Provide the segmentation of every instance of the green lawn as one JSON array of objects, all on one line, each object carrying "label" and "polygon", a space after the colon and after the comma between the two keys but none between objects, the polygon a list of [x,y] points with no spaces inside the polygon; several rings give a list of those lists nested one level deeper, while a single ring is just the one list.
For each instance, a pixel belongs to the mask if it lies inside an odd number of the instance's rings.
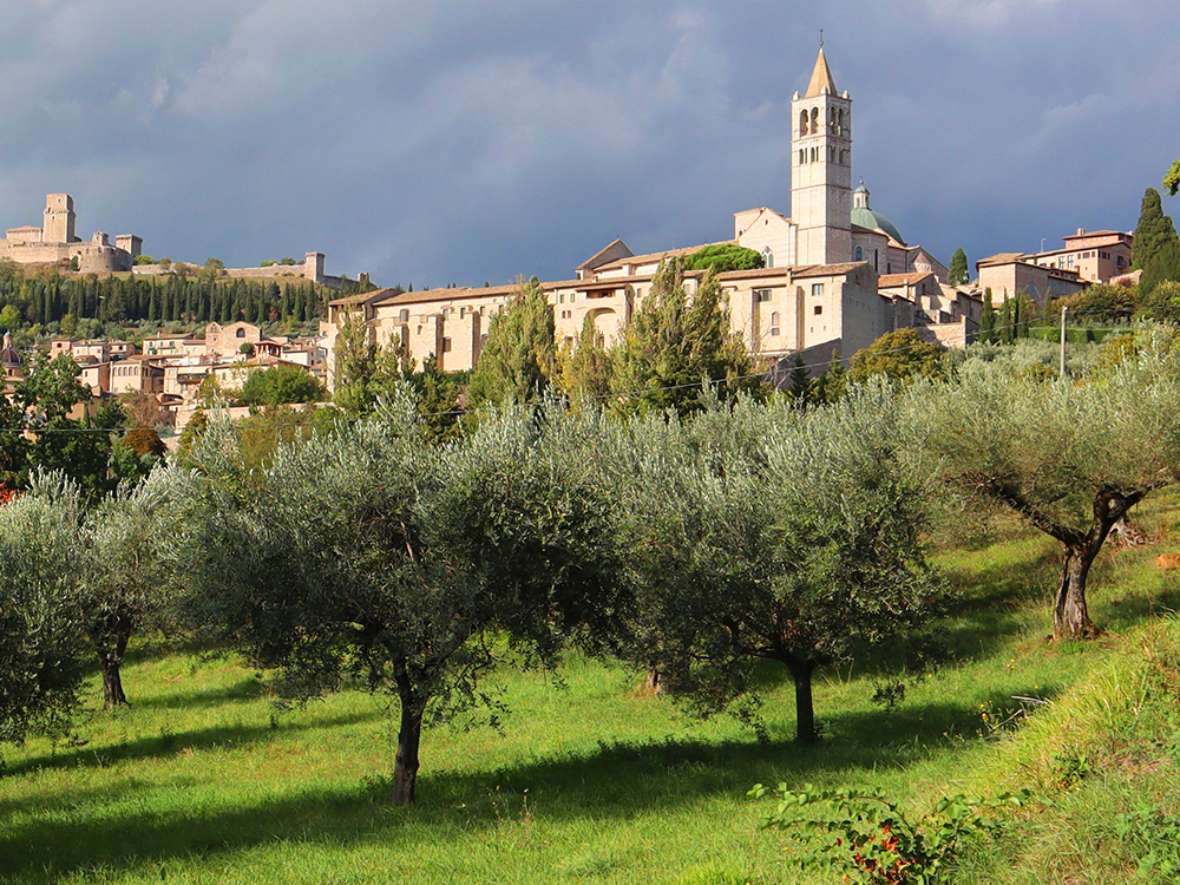
[{"label": "green lawn", "polygon": [[[702,723],[682,716],[670,701],[638,695],[635,674],[579,658],[565,663],[558,682],[539,674],[503,673],[504,728],[435,726],[425,732],[417,808],[393,809],[386,801],[395,727],[380,699],[349,692],[299,710],[273,712],[263,678],[234,659],[210,659],[143,643],[133,653],[123,679],[133,707],[114,713],[93,712],[79,724],[74,744],[53,746],[43,738],[4,752],[5,770],[0,776],[0,877],[8,881],[493,881],[808,881],[787,862],[788,843],[757,826],[768,806],[744,798],[753,783],[876,785],[918,807],[949,791],[1018,786],[1036,775],[1013,760],[1021,733],[1049,716],[1137,639],[1137,628],[1158,610],[1180,608],[1177,580],[1153,565],[1179,520],[1178,496],[1148,501],[1137,520],[1160,539],[1155,546],[1105,554],[1092,579],[1092,615],[1110,634],[1088,645],[1048,643],[1048,596],[1056,575],[1055,547],[1040,537],[1006,524],[984,542],[960,542],[937,559],[966,595],[956,614],[934,632],[952,655],[925,679],[909,679],[884,659],[873,667],[824,673],[816,688],[817,713],[827,734],[818,748],[793,747],[793,692],[785,674],[767,670],[764,711],[771,741],[760,744],[751,731],[728,717]],[[979,881],[1036,880],[1042,853],[1060,842],[1071,811],[1065,804],[1021,823],[1032,840],[1006,843],[1013,860],[990,864],[983,855],[966,866]],[[1013,737],[989,736],[981,712],[1002,716],[1017,706],[1012,694],[1053,700]],[[1103,791],[1121,789],[1105,775],[1066,797],[1084,810],[1114,801]],[[870,701],[875,684],[900,678],[908,682],[904,701],[891,712]],[[1164,779],[1158,766],[1143,776]]]}]

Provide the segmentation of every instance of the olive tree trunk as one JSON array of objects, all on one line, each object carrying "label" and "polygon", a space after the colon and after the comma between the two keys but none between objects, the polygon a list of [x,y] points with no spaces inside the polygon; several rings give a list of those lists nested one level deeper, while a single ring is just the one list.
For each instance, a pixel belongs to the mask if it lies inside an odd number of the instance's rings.
[{"label": "olive tree trunk", "polygon": [[787,665],[794,681],[796,709],[796,742],[801,745],[809,745],[817,742],[812,689],[812,677],[815,667],[814,661],[791,660]]},{"label": "olive tree trunk", "polygon": [[1092,563],[1100,547],[1085,546],[1067,547],[1060,581],[1056,596],[1053,617],[1054,635],[1055,639],[1072,639],[1079,640],[1092,638],[1098,634],[1098,629],[1089,618],[1086,597],[1086,581]]},{"label": "olive tree trunk", "polygon": [[416,779],[419,768],[419,751],[423,714],[422,709],[415,703],[406,704],[403,700],[395,761],[392,799],[395,805],[412,805],[415,800]]},{"label": "olive tree trunk", "polygon": [[105,710],[127,705],[128,701],[122,685],[121,676],[121,666],[129,640],[129,632],[120,632],[114,638],[113,645],[99,651],[100,668],[103,680],[104,706]]}]

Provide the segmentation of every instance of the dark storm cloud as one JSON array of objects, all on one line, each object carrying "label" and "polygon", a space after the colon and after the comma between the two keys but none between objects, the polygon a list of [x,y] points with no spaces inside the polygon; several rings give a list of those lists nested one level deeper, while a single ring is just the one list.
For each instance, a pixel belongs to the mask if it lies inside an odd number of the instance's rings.
[{"label": "dark storm cloud", "polygon": [[885,3],[664,3],[308,2],[6,2],[0,58],[0,226],[37,222],[44,192],[69,189],[78,201],[80,233],[137,231],[151,254],[200,261],[215,255],[234,265],[322,248],[334,273],[370,270],[379,281],[427,284],[503,282],[523,273],[566,278],[576,263],[616,235],[640,251],[729,237],[732,210],[765,204],[788,210],[789,94],[805,84],[822,26],[838,85],[855,99],[855,170],[910,241],[921,241],[944,259],[960,243],[972,254],[1036,247],[1078,227],[1131,227],[1142,192],[1180,152],[1180,59],[1165,42],[1172,4],[1157,0],[1120,4],[1073,0],[919,0]]}]

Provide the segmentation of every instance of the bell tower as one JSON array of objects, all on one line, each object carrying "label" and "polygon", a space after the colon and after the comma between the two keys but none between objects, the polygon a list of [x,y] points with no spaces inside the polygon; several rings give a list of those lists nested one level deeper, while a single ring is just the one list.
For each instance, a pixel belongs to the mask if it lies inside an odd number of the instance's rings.
[{"label": "bell tower", "polygon": [[838,93],[824,50],[821,36],[821,43],[806,92],[801,96],[797,91],[792,97],[792,161],[791,217],[797,228],[797,263],[801,265],[837,263],[851,261],[851,185],[852,139],[851,99],[848,92]]}]

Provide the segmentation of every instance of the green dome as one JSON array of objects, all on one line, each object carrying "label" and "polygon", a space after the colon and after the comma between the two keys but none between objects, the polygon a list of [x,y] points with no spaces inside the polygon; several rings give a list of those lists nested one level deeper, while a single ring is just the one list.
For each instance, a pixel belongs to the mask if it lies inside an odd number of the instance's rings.
[{"label": "green dome", "polygon": [[900,243],[906,244],[894,223],[882,214],[868,208],[860,207],[854,207],[851,211],[851,222],[856,225],[873,230],[881,230]]}]

